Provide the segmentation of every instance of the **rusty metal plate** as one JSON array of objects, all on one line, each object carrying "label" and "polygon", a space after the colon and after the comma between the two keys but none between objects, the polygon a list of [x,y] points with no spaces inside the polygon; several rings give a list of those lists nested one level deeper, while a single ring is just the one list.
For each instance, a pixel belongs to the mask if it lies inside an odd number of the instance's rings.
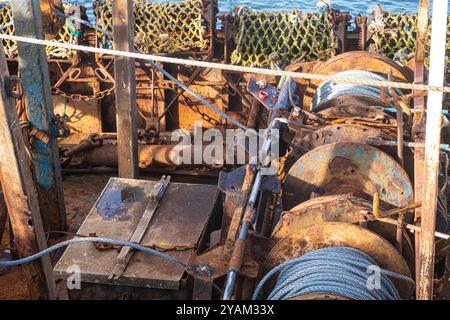
[{"label": "rusty metal plate", "polygon": [[344,195],[333,195],[314,198],[300,204],[289,211],[283,212],[279,221],[272,234],[273,238],[277,241],[287,236],[292,232],[298,230],[307,228],[313,225],[328,222],[334,222],[357,223],[360,221],[360,213],[363,211],[372,212],[372,204],[365,200],[346,194]]},{"label": "rusty metal plate", "polygon": [[[366,126],[343,124],[338,124],[336,125],[326,126],[312,132],[308,131],[303,137],[300,144],[296,147],[306,152],[323,145],[340,142],[347,142],[367,144],[368,139],[373,137],[380,138],[384,140],[392,140],[395,138],[378,129]],[[386,149],[392,149],[391,147]]]},{"label": "rusty metal plate", "polygon": [[328,119],[340,119],[344,118],[357,119],[382,122],[394,124],[396,123],[394,118],[380,109],[375,108],[367,105],[362,105],[354,99],[348,98],[341,101],[338,99],[333,100],[333,105],[325,109],[318,112],[321,117]]},{"label": "rusty metal plate", "polygon": [[251,78],[248,82],[247,89],[249,93],[253,95],[255,99],[256,99],[263,105],[270,110],[274,109],[279,97],[279,91],[275,88],[268,84],[260,85],[255,79]]},{"label": "rusty metal plate", "polygon": [[[116,250],[104,251],[98,251],[91,243],[84,243],[69,246],[55,267],[54,272],[57,278],[64,279],[71,275],[71,266],[76,266],[80,268],[82,282],[177,290],[186,270],[180,266],[171,264],[158,257],[141,252],[135,253],[122,277],[117,280],[108,280],[108,276],[115,266],[118,253]],[[148,246],[164,248],[180,247],[191,248],[196,245],[217,201],[218,191],[217,186],[194,184],[170,183],[150,224],[141,244]],[[151,181],[111,178],[107,185],[79,230],[78,234],[87,235],[94,233],[100,236],[129,241],[143,213],[152,190],[157,181]],[[194,249],[189,249],[182,251],[169,251],[168,254],[187,263]]]},{"label": "rusty metal plate", "polygon": [[385,208],[407,206],[413,202],[413,191],[411,182],[407,174],[393,158],[374,147],[363,144],[351,143],[333,143],[316,148],[302,156],[290,169],[283,187],[283,209],[288,210],[301,203],[310,199],[312,195],[342,194],[349,193],[364,199],[371,201],[374,193],[379,192],[380,202]]},{"label": "rusty metal plate", "polygon": [[[386,240],[374,233],[364,228],[352,224],[331,222],[318,224],[305,229],[298,230],[277,242],[270,251],[265,264],[265,268],[271,269],[285,261],[299,257],[308,252],[327,247],[346,246],[361,250],[373,258],[381,268],[402,274],[406,276],[411,277],[408,265],[398,251]],[[404,298],[411,292],[410,284],[395,279],[391,279],[398,290],[400,295]]]},{"label": "rusty metal plate", "polygon": [[[316,65],[313,71],[314,74],[332,75],[349,70],[361,70],[375,73],[387,78],[388,72],[392,72],[392,77],[393,81],[406,82],[412,82],[412,75],[410,70],[397,64],[392,60],[376,53],[364,51],[352,51],[335,56],[323,63]],[[312,80],[308,86],[304,95],[303,105],[305,108],[309,108],[311,104],[311,100],[315,92],[323,81],[317,80]]]},{"label": "rusty metal plate", "polygon": [[[397,226],[377,221],[370,221],[366,223],[366,219],[360,213],[369,213],[373,211],[372,206],[372,202],[358,198],[349,194],[343,195],[335,195],[319,197],[311,199],[295,207],[289,211],[283,212],[279,221],[272,234],[273,239],[277,241],[301,229],[305,229],[315,225],[327,222],[341,222],[354,224],[358,224],[362,221],[367,224],[367,228],[389,241],[392,245],[396,244]],[[414,251],[409,234],[405,231],[403,235],[402,248],[403,246],[403,255],[408,264],[410,270],[414,270]]]}]

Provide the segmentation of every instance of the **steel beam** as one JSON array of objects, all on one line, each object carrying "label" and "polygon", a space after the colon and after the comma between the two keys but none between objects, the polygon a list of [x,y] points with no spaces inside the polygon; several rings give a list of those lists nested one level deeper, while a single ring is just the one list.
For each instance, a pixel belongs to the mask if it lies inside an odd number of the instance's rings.
[{"label": "steel beam", "polygon": [[[19,69],[27,102],[27,114],[30,124],[50,137],[50,141],[46,143],[33,137],[31,142],[34,171],[36,181],[40,207],[45,209],[42,217],[45,229],[56,230],[64,230],[66,226],[66,217],[58,147],[56,137],[57,132],[54,122],[53,106],[47,59],[45,47],[22,42],[18,42]],[[13,0],[11,4],[16,35],[25,37],[42,39],[43,35],[40,5],[39,0]]]},{"label": "steel beam", "polygon": [[[138,157],[137,122],[136,91],[135,66],[134,59],[130,58],[116,56],[114,62],[116,89],[115,87],[116,106],[118,145],[119,176],[123,178],[137,178],[139,173],[138,168]],[[114,49],[118,50],[134,52],[134,31],[133,4],[133,0],[115,0],[113,3],[113,25]]]},{"label": "steel beam", "polygon": [[[435,252],[435,235],[438,189],[438,182],[440,159],[440,148],[442,121],[443,92],[429,91],[428,95],[425,146],[424,176],[423,195],[423,209],[421,221],[421,225],[422,231],[420,235],[420,262],[418,290],[417,299],[422,300],[431,300],[433,297],[433,284]],[[433,4],[431,45],[430,52],[430,60],[429,83],[431,85],[442,86],[444,82],[446,59],[445,55],[446,47],[448,0],[434,0]]]}]

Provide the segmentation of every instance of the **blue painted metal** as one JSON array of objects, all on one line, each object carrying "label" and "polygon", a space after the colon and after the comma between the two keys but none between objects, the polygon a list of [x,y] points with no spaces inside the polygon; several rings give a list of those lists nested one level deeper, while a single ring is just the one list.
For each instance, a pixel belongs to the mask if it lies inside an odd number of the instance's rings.
[{"label": "blue painted metal", "polygon": [[[36,184],[38,188],[39,200],[42,211],[45,226],[54,230],[65,229],[65,213],[59,157],[54,120],[53,106],[47,59],[44,47],[18,42],[19,69],[27,102],[27,116],[31,126],[37,128],[51,137],[50,142],[47,144],[33,137],[31,141]],[[11,2],[16,35],[33,38],[42,38],[43,34],[41,18],[40,5],[39,0],[16,0]]]},{"label": "blue painted metal", "polygon": [[[283,188],[285,195],[283,201],[289,207],[298,204],[309,199],[311,192],[327,191],[327,184],[331,183],[333,179],[349,182],[352,175],[358,184],[352,187],[359,188],[360,184],[376,188],[382,202],[397,207],[407,206],[413,202],[413,189],[412,184],[407,174],[399,164],[390,156],[378,149],[369,145],[353,143],[336,143],[322,146],[314,149],[300,158],[290,169]],[[351,171],[344,167],[341,173],[338,168],[331,168],[331,162],[336,159],[344,159],[346,164],[351,164]],[[367,194],[368,199],[374,194]]]},{"label": "blue painted metal", "polygon": [[[375,106],[376,110],[377,109],[383,110],[387,112],[391,112],[394,113],[398,111],[394,108],[379,106]],[[448,115],[450,114],[448,110],[443,110],[442,113],[444,115]],[[415,110],[414,111],[415,113]]]}]

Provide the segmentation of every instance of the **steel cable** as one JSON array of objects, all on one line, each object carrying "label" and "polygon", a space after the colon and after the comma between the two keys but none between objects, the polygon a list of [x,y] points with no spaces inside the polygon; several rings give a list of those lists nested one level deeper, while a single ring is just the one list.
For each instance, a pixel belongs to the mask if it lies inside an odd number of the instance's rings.
[{"label": "steel cable", "polygon": [[20,259],[12,261],[0,261],[0,267],[12,267],[31,262],[62,248],[72,244],[92,242],[109,244],[123,247],[127,247],[157,256],[166,261],[173,264],[179,265],[196,273],[203,274],[209,274],[213,271],[210,267],[201,265],[189,265],[184,262],[169,255],[139,244],[126,241],[100,237],[83,237],[81,238],[76,238],[64,241],[43,250],[30,256]]},{"label": "steel cable", "polygon": [[[319,86],[313,97],[311,110],[316,111],[320,111],[320,105],[332,99],[347,96],[368,98],[374,100],[380,100],[382,95],[381,94],[382,88],[372,86],[364,84],[354,84],[336,83],[332,81],[326,81]],[[377,74],[368,71],[350,70],[335,74],[336,77],[349,77],[364,80],[387,81],[387,79]],[[385,92],[386,98],[391,98],[390,92]],[[402,92],[396,89],[396,93],[401,96]]]},{"label": "steel cable", "polygon": [[275,274],[279,273],[275,286],[267,298],[269,300],[283,300],[307,294],[326,294],[335,295],[357,300],[400,300],[400,295],[389,277],[399,279],[414,284],[412,278],[380,268],[380,277],[379,288],[369,288],[369,267],[373,266],[378,267],[376,263],[370,256],[359,250],[348,247],[330,247],[309,252],[298,258],[284,262],[273,269],[262,278],[253,295],[253,300],[258,299],[265,284]]},{"label": "steel cable", "polygon": [[94,24],[82,19],[69,15],[66,14],[56,9],[56,14],[61,17],[66,19],[81,23],[106,35],[110,37],[113,37],[113,35],[109,32],[103,29],[98,27]]}]

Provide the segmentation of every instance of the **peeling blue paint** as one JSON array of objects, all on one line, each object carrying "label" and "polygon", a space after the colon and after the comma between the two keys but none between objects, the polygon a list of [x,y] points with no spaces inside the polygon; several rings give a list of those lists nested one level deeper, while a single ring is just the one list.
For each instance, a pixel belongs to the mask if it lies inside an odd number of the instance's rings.
[{"label": "peeling blue paint", "polygon": [[[27,115],[31,125],[52,137],[56,136],[56,129],[52,123],[53,116],[53,108],[47,61],[44,47],[22,43],[18,43],[19,63],[24,92],[27,99]],[[51,191],[54,187],[58,187],[55,175],[56,166],[60,164],[55,162],[52,153],[55,141],[51,141],[48,145],[37,139],[33,138],[31,142],[33,153],[33,159],[37,185],[47,191]],[[39,2],[27,0],[16,0],[11,2],[12,11],[16,27],[16,35],[35,38],[42,32],[39,22],[32,19],[39,15]]]},{"label": "peeling blue paint", "polygon": [[[380,194],[380,199],[398,207],[406,205],[412,201],[413,193],[412,184],[406,173],[394,159],[374,147],[370,146],[350,143],[337,143],[335,144],[322,146],[315,149],[306,154],[296,162],[290,171],[290,175],[295,177],[300,180],[306,181],[305,177],[315,176],[310,171],[311,167],[308,163],[314,163],[313,167],[320,171],[327,170],[328,164],[336,157],[342,157],[348,159],[357,165],[358,172],[366,176],[377,186],[383,186],[379,189],[385,189],[386,193]],[[373,170],[375,165],[378,170]]]}]

